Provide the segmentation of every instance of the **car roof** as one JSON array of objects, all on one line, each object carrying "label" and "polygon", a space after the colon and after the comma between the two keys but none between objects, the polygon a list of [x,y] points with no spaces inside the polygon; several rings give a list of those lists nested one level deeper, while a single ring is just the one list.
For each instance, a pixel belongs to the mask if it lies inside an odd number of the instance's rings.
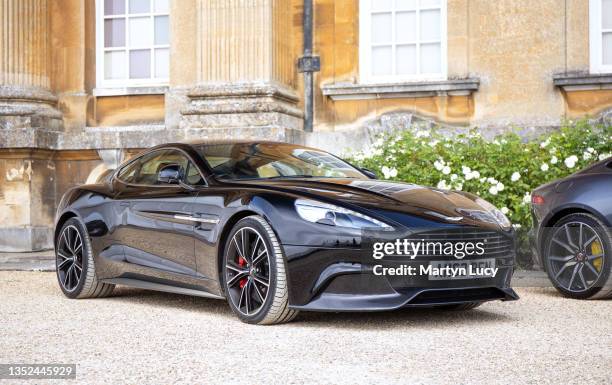
[{"label": "car roof", "polygon": [[282,142],[278,141],[262,140],[226,139],[215,139],[211,140],[201,139],[197,139],[195,140],[183,141],[179,143],[190,145],[222,145],[241,144],[245,145],[256,144],[282,144],[291,145],[291,143]]}]

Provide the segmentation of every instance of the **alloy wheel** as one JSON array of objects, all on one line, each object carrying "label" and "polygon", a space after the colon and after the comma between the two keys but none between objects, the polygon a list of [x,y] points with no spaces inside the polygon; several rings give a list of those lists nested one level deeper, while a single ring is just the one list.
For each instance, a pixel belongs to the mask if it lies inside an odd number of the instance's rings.
[{"label": "alloy wheel", "polygon": [[60,235],[57,247],[56,264],[57,272],[60,283],[65,290],[69,292],[73,291],[79,285],[83,270],[83,244],[81,236],[78,230],[75,226],[71,225],[65,227]]},{"label": "alloy wheel", "polygon": [[270,257],[268,248],[261,234],[255,229],[251,227],[243,227],[238,230],[231,239],[226,260],[225,271],[226,290],[233,304],[243,315],[252,316],[258,313],[263,306],[269,293],[270,283]]},{"label": "alloy wheel", "polygon": [[587,224],[580,222],[569,222],[555,229],[550,242],[548,256],[551,272],[551,276],[555,281],[557,285],[570,292],[579,293],[592,288],[602,275],[605,255],[601,238],[595,230]]}]

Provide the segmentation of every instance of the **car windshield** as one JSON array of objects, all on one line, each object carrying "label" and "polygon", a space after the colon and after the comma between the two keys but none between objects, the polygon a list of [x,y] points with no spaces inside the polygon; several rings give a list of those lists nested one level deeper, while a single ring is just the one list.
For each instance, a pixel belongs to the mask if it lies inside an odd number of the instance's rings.
[{"label": "car windshield", "polygon": [[256,179],[305,178],[344,178],[367,179],[367,177],[353,166],[330,154],[319,150],[289,144],[275,143],[237,143],[235,144],[216,144],[200,145],[194,146],[207,162],[217,178],[233,180]]}]

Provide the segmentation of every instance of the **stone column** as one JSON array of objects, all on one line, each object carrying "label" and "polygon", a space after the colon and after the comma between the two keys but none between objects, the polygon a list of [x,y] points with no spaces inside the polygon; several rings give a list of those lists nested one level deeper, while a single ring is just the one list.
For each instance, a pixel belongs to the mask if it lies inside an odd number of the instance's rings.
[{"label": "stone column", "polygon": [[190,129],[206,129],[212,137],[216,135],[209,129],[222,129],[218,135],[222,137],[232,136],[241,137],[254,137],[269,136],[274,139],[295,141],[300,136],[294,132],[302,129],[302,112],[297,107],[298,97],[295,91],[295,60],[292,47],[293,33],[291,1],[282,0],[197,0],[195,7],[195,24],[196,28],[195,57],[196,86],[186,92],[189,102],[181,111],[180,127]]},{"label": "stone column", "polygon": [[57,110],[57,98],[51,91],[51,69],[49,40],[50,34],[48,0],[0,0],[0,222],[0,251],[28,251],[52,248],[52,228],[55,203],[55,191],[53,153],[47,150],[55,141],[53,137],[62,126],[61,114]]},{"label": "stone column", "polygon": [[0,127],[5,129],[16,128],[39,127],[57,129],[61,128],[61,116],[56,108],[57,98],[50,91],[50,74],[51,70],[49,40],[50,28],[49,23],[48,0],[2,0],[0,4],[0,18],[2,25],[0,33]]}]

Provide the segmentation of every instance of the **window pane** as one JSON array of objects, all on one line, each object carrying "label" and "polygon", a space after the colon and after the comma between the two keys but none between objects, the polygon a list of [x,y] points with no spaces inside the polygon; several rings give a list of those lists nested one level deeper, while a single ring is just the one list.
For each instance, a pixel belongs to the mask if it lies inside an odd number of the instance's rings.
[{"label": "window pane", "polygon": [[129,18],[129,41],[130,47],[143,47],[151,45],[151,21],[150,17],[139,17],[135,18]]},{"label": "window pane", "polygon": [[612,29],[612,0],[602,0],[602,28],[605,29]]},{"label": "window pane", "polygon": [[396,42],[414,42],[417,40],[416,31],[416,12],[397,12],[396,15]]},{"label": "window pane", "polygon": [[149,0],[129,0],[129,12],[130,14],[141,13],[149,13],[150,11],[150,5]]},{"label": "window pane", "polygon": [[602,49],[602,54],[603,64],[606,65],[612,65],[612,33],[604,33],[602,37],[602,42],[603,46]]},{"label": "window pane", "polygon": [[111,15],[124,14],[125,12],[125,0],[105,0],[104,3],[104,15]]},{"label": "window pane", "polygon": [[401,45],[396,47],[396,71],[398,75],[403,75],[416,74],[417,69],[416,68],[416,45]]},{"label": "window pane", "polygon": [[392,6],[393,0],[371,0],[371,9],[375,11],[376,10],[391,10]]},{"label": "window pane", "polygon": [[385,13],[381,14],[372,14],[372,43],[376,44],[379,43],[388,43],[392,42],[392,13]]},{"label": "window pane", "polygon": [[420,7],[422,8],[439,7],[440,5],[440,0],[420,0]]},{"label": "window pane", "polygon": [[154,0],[154,12],[159,13],[168,13],[169,11],[169,1],[167,0]]},{"label": "window pane", "polygon": [[384,75],[392,75],[392,46],[386,46],[384,47],[372,47],[372,74],[377,76]]},{"label": "window pane", "polygon": [[129,76],[131,79],[150,78],[151,72],[151,55],[150,50],[134,50],[130,52],[130,65]]},{"label": "window pane", "polygon": [[420,72],[423,73],[441,73],[441,51],[439,42],[434,44],[425,44],[421,45],[420,64],[421,65]]},{"label": "window pane", "polygon": [[396,10],[416,9],[417,1],[418,0],[396,0],[395,3]]},{"label": "window pane", "polygon": [[420,41],[433,41],[440,40],[440,10],[430,10],[428,11],[421,11],[420,14],[421,19],[420,26]]},{"label": "window pane", "polygon": [[104,57],[104,67],[105,79],[121,79],[125,78],[125,51],[113,51],[109,52],[105,52]]},{"label": "window pane", "polygon": [[155,44],[158,45],[169,44],[169,16],[155,16]]},{"label": "window pane", "polygon": [[169,49],[166,48],[162,49],[155,49],[155,78],[169,78]]},{"label": "window pane", "polygon": [[121,47],[125,46],[125,19],[121,18],[117,19],[110,19],[104,20],[104,47]]}]

